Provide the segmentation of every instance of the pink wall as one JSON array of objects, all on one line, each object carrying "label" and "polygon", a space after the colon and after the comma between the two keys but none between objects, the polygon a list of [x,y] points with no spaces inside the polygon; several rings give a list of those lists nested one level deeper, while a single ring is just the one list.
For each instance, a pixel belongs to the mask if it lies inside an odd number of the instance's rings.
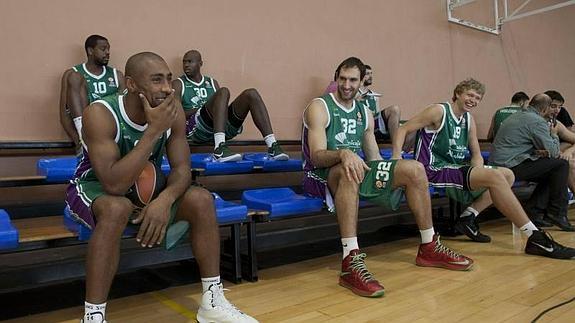
[{"label": "pink wall", "polygon": [[[58,122],[59,83],[62,70],[84,60],[83,43],[88,34],[97,33],[107,36],[112,46],[111,64],[121,69],[129,55],[141,51],[155,51],[164,57],[176,75],[181,74],[181,56],[187,49],[198,48],[204,55],[204,72],[215,77],[236,95],[244,88],[257,87],[268,105],[277,137],[281,139],[299,139],[301,113],[309,100],[322,92],[332,76],[334,68],[344,57],[357,55],[374,67],[374,88],[384,93],[384,102],[400,104],[407,118],[428,104],[449,99],[452,89],[459,80],[472,75],[487,84],[487,94],[475,114],[481,137],[485,137],[490,117],[497,107],[507,103],[513,91],[524,90],[530,95],[553,87],[563,93],[575,114],[575,18],[575,5],[506,24],[500,37],[447,23],[444,1],[414,0],[315,0],[305,1],[225,0],[203,1],[180,0],[162,1],[142,0],[120,1],[102,0],[95,2],[67,0],[1,0],[0,5],[0,31],[2,72],[0,76],[0,110],[3,116],[0,120],[0,140],[54,140],[66,138]],[[259,135],[250,120],[242,139],[259,139]]]}]

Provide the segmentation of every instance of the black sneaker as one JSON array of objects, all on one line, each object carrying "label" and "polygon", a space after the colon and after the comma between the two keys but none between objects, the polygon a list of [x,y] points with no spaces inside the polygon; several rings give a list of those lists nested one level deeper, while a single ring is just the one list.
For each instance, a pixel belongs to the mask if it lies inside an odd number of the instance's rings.
[{"label": "black sneaker", "polygon": [[225,162],[238,161],[242,159],[242,155],[238,153],[234,153],[230,150],[225,142],[222,142],[214,151],[213,156],[215,161],[220,162]]},{"label": "black sneaker", "polygon": [[575,231],[575,228],[571,225],[566,216],[560,217],[562,216],[556,216],[548,213],[544,220],[546,220],[560,228],[561,228],[562,231],[566,231],[571,232]]},{"label": "black sneaker", "polygon": [[544,231],[540,230],[541,231],[533,231],[532,235],[528,239],[525,248],[525,254],[537,255],[551,258],[560,259],[575,259],[575,248],[566,247],[554,241],[550,234]]},{"label": "black sneaker", "polygon": [[455,225],[455,229],[459,232],[465,235],[471,239],[476,242],[487,243],[491,241],[491,238],[487,235],[483,234],[479,231],[479,227],[476,220],[474,216],[470,216],[460,217],[458,221]]},{"label": "black sneaker", "polygon": [[289,155],[286,154],[280,146],[278,142],[274,142],[271,147],[268,148],[268,154],[269,158],[278,161],[286,161],[289,159]]}]

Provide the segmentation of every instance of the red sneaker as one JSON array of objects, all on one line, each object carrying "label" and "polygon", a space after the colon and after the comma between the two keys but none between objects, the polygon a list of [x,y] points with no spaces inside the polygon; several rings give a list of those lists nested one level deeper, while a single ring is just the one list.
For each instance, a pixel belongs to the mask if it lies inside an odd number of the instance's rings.
[{"label": "red sneaker", "polygon": [[339,280],[340,285],[353,291],[355,294],[366,297],[381,297],[384,293],[384,288],[378,281],[374,279],[372,274],[368,270],[364,261],[366,257],[366,253],[359,253],[359,250],[356,249],[351,251],[349,255],[344,258],[342,262],[342,269]]},{"label": "red sneaker", "polygon": [[446,269],[463,271],[470,270],[473,265],[473,260],[463,255],[458,254],[440,243],[439,235],[435,234],[432,242],[424,244],[420,244],[418,254],[416,258],[416,263],[418,266],[446,268]]}]

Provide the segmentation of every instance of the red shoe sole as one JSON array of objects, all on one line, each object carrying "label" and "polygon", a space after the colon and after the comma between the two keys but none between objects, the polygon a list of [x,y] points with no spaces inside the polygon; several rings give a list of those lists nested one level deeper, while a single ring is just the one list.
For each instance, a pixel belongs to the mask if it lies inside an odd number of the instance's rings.
[{"label": "red shoe sole", "polygon": [[416,265],[423,267],[433,267],[440,268],[457,271],[468,271],[472,269],[474,263],[472,262],[468,265],[463,266],[463,265],[448,264],[444,263],[439,263],[429,262],[424,260],[416,259]]},{"label": "red shoe sole", "polygon": [[346,288],[350,289],[351,291],[357,295],[364,297],[375,298],[381,297],[384,295],[385,291],[384,289],[379,290],[372,293],[355,288],[355,287],[348,283],[340,279],[339,281],[339,285]]}]

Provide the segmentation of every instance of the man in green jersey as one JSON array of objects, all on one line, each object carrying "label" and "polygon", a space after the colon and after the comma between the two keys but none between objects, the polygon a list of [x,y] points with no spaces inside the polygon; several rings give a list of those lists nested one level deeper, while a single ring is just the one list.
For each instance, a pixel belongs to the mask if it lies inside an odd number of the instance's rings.
[{"label": "man in green jersey", "polygon": [[[330,210],[335,211],[339,225],[343,250],[342,268],[339,280],[340,285],[350,289],[358,295],[368,297],[378,297],[384,295],[384,288],[367,269],[364,261],[366,254],[360,253],[357,238],[357,228],[358,206],[360,197],[385,206],[394,210],[398,208],[403,189],[405,191],[408,204],[414,214],[422,239],[416,259],[416,265],[438,267],[455,270],[469,270],[472,266],[473,260],[454,252],[441,244],[439,236],[434,232],[428,183],[422,165],[412,160],[382,160],[373,131],[373,117],[371,112],[355,99],[362,79],[365,73],[365,67],[358,58],[350,57],[342,62],[336,70],[337,91],[315,99],[309,104],[304,113],[304,124],[302,138],[304,165],[304,179],[303,184],[306,194],[322,198]],[[364,162],[358,155],[359,150],[363,150],[368,162]]]},{"label": "man in green jersey", "polygon": [[110,55],[110,45],[108,41],[105,37],[98,35],[91,35],[86,39],[84,47],[87,56],[87,60],[84,64],[79,64],[65,71],[62,77],[60,99],[60,121],[66,132],[78,146],[82,138],[82,113],[84,108],[89,104],[108,95],[120,93],[124,90],[124,78],[122,73],[116,69],[108,66]]},{"label": "man in green jersey", "polygon": [[[525,253],[554,258],[567,259],[575,258],[575,249],[562,246],[556,242],[546,233],[540,230],[531,222],[511,189],[515,176],[509,168],[484,166],[477,137],[476,125],[471,113],[479,104],[485,92],[484,85],[471,78],[459,83],[454,90],[451,102],[430,105],[399,128],[397,136],[393,143],[393,158],[401,159],[401,148],[408,133],[419,130],[418,140],[416,146],[416,159],[424,165],[431,186],[445,188],[448,196],[464,204],[470,204],[461,215],[456,224],[456,229],[476,242],[491,242],[490,237],[481,233],[476,218],[479,213],[492,204],[519,228],[522,234],[528,237],[525,249]],[[471,156],[471,163],[466,163],[466,153],[469,149]]]},{"label": "man in green jersey", "polygon": [[521,110],[526,107],[529,100],[529,96],[523,92],[516,92],[512,97],[510,105],[501,108],[496,111],[492,119],[490,127],[488,133],[488,141],[492,142],[502,122],[508,117],[513,114]]},{"label": "man in green jersey", "polygon": [[[85,143],[82,159],[68,188],[66,200],[71,212],[79,221],[93,230],[88,246],[86,261],[86,297],[84,323],[105,322],[106,301],[110,287],[118,266],[122,233],[128,223],[140,224],[136,240],[146,249],[162,244],[162,240],[177,239],[185,236],[187,229],[194,256],[198,263],[203,289],[203,295],[197,315],[198,322],[258,322],[251,317],[241,312],[225,299],[219,274],[220,244],[219,233],[212,194],[203,188],[191,186],[191,175],[189,167],[189,147],[186,140],[184,113],[175,99],[171,85],[172,75],[165,61],[155,53],[146,52],[133,55],[126,63],[127,95],[108,96],[89,105],[84,111],[83,130]],[[125,195],[140,175],[149,160],[159,167],[165,152],[171,167],[166,186],[157,197],[132,218],[134,206]],[[165,245],[169,246],[178,241],[166,241]],[[172,230],[180,230],[179,234],[171,235]]]},{"label": "man in green jersey", "polygon": [[176,93],[176,98],[180,100],[186,115],[188,139],[195,143],[214,142],[214,151],[213,156],[216,161],[223,162],[236,161],[242,158],[241,154],[232,152],[226,144],[226,140],[231,139],[241,133],[245,119],[250,112],[254,122],[261,133],[268,148],[268,155],[271,160],[286,160],[290,157],[282,150],[274,135],[266,106],[255,88],[245,90],[234,100],[230,103],[230,93],[228,89],[220,86],[216,80],[201,73],[203,63],[201,55],[198,50],[190,50],[183,56],[183,65],[184,75],[172,82]]}]

